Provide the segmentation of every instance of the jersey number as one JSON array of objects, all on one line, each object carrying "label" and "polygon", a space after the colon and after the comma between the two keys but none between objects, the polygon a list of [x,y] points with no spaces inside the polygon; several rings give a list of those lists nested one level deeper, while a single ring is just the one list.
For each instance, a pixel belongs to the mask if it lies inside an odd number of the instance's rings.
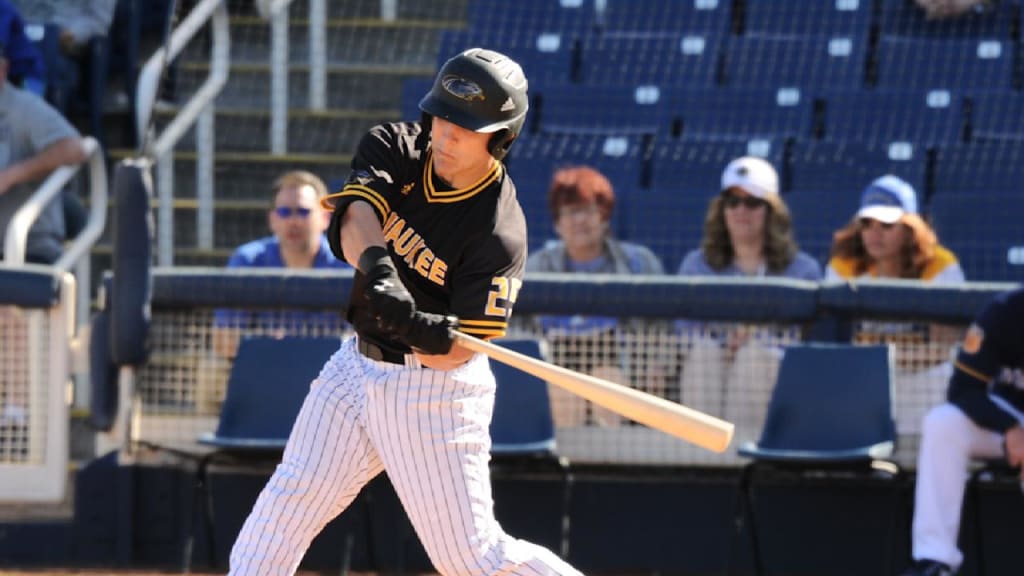
[{"label": "jersey number", "polygon": [[499,277],[492,278],[492,288],[489,293],[485,314],[489,316],[495,316],[507,319],[511,305],[515,303],[520,288],[522,284],[521,280],[517,278]]}]

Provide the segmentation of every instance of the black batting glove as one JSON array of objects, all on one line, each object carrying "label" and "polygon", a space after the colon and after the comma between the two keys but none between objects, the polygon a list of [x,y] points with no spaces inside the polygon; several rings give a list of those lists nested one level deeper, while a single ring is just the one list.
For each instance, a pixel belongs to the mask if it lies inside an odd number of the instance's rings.
[{"label": "black batting glove", "polygon": [[451,349],[454,341],[449,331],[458,328],[458,318],[454,316],[415,311],[412,315],[408,324],[398,333],[402,340],[411,347],[426,354],[436,355],[447,354]]},{"label": "black batting glove", "polygon": [[386,332],[397,333],[407,330],[415,309],[415,301],[398,276],[397,271],[386,249],[379,246],[371,246],[364,251],[359,258],[358,267],[366,275],[366,284],[364,294],[369,303],[369,311],[376,319],[380,328]]}]

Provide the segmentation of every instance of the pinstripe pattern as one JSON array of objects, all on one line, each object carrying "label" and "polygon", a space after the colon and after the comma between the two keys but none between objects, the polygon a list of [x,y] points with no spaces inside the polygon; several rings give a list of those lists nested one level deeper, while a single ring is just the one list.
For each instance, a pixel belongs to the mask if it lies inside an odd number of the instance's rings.
[{"label": "pinstripe pattern", "polygon": [[489,472],[489,429],[496,385],[486,357],[478,355],[457,370],[445,372],[384,363],[367,359],[357,352],[354,339],[347,340],[314,381],[292,431],[282,461],[259,497],[231,552],[231,575],[293,575],[314,536],[349,504],[363,486],[384,468],[436,569],[446,576],[493,574],[538,575],[580,574],[548,550],[505,534],[494,517]]}]

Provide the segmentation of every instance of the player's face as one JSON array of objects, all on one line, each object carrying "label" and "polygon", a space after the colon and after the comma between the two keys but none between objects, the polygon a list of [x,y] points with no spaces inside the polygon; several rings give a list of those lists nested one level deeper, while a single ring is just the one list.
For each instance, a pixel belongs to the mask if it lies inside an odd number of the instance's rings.
[{"label": "player's face", "polygon": [[313,187],[307,185],[286,187],[278,191],[273,209],[269,212],[269,225],[271,230],[278,239],[283,249],[304,252],[315,252],[319,247],[321,234],[326,228],[328,221],[326,213],[319,205],[316,191]]},{"label": "player's face", "polygon": [[492,164],[493,159],[486,146],[492,134],[474,132],[437,117],[433,117],[431,129],[431,142],[434,173],[456,188],[465,188],[471,186],[486,175]]},{"label": "player's face", "polygon": [[565,243],[571,254],[591,254],[603,250],[603,244],[608,224],[602,219],[601,212],[597,204],[593,202],[584,202],[563,205],[559,209],[554,228]]},{"label": "player's face", "polygon": [[869,218],[863,218],[859,221],[861,239],[869,256],[876,261],[888,261],[900,258],[903,246],[910,231],[900,223],[885,223]]},{"label": "player's face", "polygon": [[725,192],[723,198],[725,223],[732,243],[737,244],[763,241],[768,211],[767,202],[749,194],[740,188],[731,188]]}]

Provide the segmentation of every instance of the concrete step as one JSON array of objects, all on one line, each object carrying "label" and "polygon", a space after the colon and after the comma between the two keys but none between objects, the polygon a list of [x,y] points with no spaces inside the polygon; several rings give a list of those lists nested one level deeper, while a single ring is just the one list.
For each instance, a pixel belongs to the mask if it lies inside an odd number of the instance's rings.
[{"label": "concrete step", "polygon": [[[412,77],[433,77],[434,71],[433,66],[330,65],[327,73],[326,106],[330,109],[353,110],[398,110],[403,80]],[[265,63],[255,64],[232,64],[228,80],[217,101],[218,106],[225,108],[268,109],[270,104],[270,66]],[[305,65],[291,66],[288,87],[288,106],[293,109],[309,108],[309,68]],[[207,63],[185,63],[180,68],[178,82],[178,101],[182,102],[198,88],[208,75],[209,67]]]},{"label": "concrete step", "polygon": [[[288,115],[287,136],[288,148],[291,152],[325,154],[352,152],[369,128],[382,122],[397,119],[397,114],[386,112],[357,112],[335,111],[322,112],[292,111]],[[215,121],[215,143],[218,150],[263,152],[270,149],[270,116],[268,111],[249,111],[218,109]],[[195,149],[195,129],[190,129],[176,147],[180,149]],[[157,121],[159,130],[173,118],[173,112],[159,113]]]},{"label": "concrete step", "polygon": [[[459,21],[409,20],[389,21],[377,20],[331,20],[326,23],[326,58],[329,63],[390,66],[433,67],[437,63],[440,33],[445,28],[460,28],[464,25]],[[254,17],[234,17],[231,26],[231,59],[233,63],[269,63],[271,30],[267,21]],[[292,18],[289,28],[289,61],[297,64],[310,62],[310,53],[308,20]],[[182,57],[187,62],[209,62],[209,48],[205,42],[191,42]]]},{"label": "concrete step", "polygon": [[[214,192],[217,199],[234,200],[245,199],[270,203],[270,186],[276,178],[288,170],[307,170],[319,176],[330,186],[332,182],[342,181],[348,176],[351,159],[350,154],[330,154],[326,155],[300,154],[274,155],[263,153],[230,152],[218,150],[214,161]],[[175,198],[195,198],[196,156],[194,151],[179,151],[174,154]],[[133,154],[131,150],[117,149],[111,151],[112,161],[118,161]]]}]

